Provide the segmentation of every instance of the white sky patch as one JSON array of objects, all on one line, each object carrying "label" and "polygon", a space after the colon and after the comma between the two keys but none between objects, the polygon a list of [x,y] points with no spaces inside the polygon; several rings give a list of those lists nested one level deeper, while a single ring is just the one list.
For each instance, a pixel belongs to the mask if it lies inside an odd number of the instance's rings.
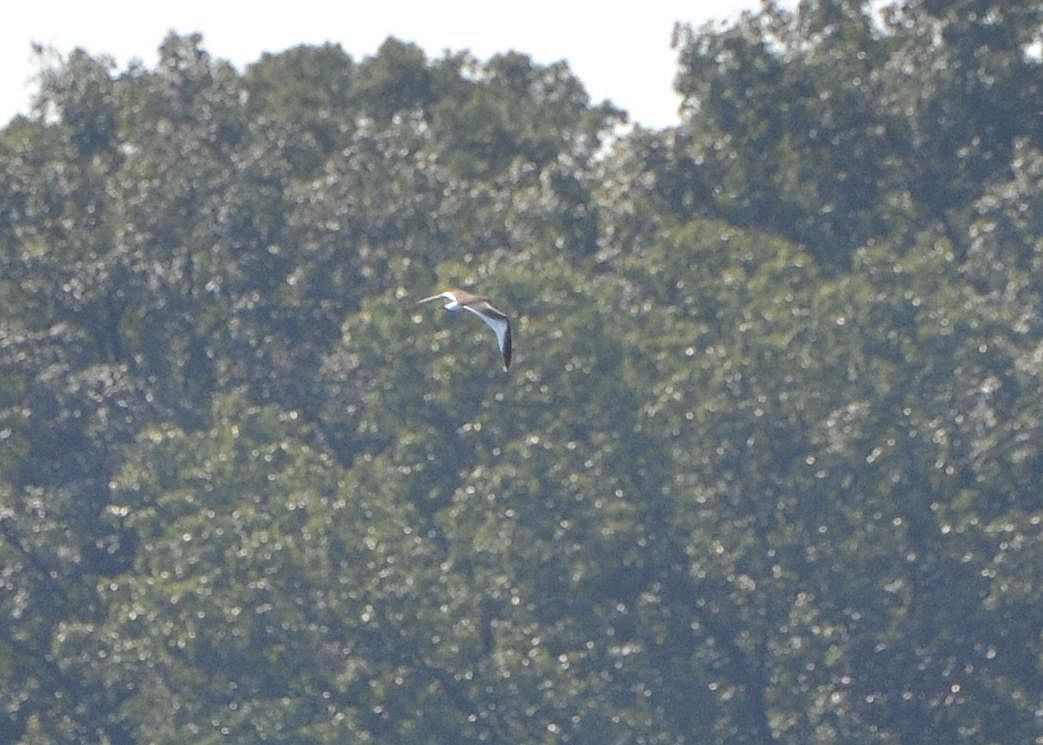
[{"label": "white sky patch", "polygon": [[588,3],[542,0],[501,5],[477,0],[450,0],[440,3],[399,0],[330,4],[313,0],[299,0],[279,6],[263,3],[188,0],[159,4],[111,0],[91,3],[65,1],[23,3],[0,24],[0,127],[16,114],[28,112],[40,61],[32,52],[33,42],[52,47],[63,55],[80,46],[95,55],[110,54],[121,68],[134,58],[153,66],[161,40],[172,30],[182,34],[202,32],[204,48],[214,57],[229,60],[240,70],[266,52],[278,52],[302,44],[339,43],[356,61],[375,52],[388,36],[419,44],[429,57],[440,57],[443,52],[469,50],[480,60],[511,50],[529,54],[538,64],[566,60],[595,103],[608,99],[629,112],[633,121],[654,128],[676,124],[679,99],[673,89],[677,52],[669,47],[675,22],[699,25],[709,20],[736,17],[742,10],[759,8],[759,0],[659,0],[602,6],[593,11]]}]

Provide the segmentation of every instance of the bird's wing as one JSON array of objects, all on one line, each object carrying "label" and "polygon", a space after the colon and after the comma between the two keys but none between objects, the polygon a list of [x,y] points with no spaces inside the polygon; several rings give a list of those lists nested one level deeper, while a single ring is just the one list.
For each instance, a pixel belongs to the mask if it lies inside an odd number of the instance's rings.
[{"label": "bird's wing", "polygon": [[507,316],[487,302],[483,302],[475,306],[469,305],[462,306],[467,310],[475,314],[491,327],[496,335],[503,362],[504,371],[510,367],[512,346],[510,322]]},{"label": "bird's wing", "polygon": [[503,334],[497,333],[498,340],[502,356],[504,371],[507,371],[511,364],[512,352],[511,328],[509,319],[505,321]]},{"label": "bird's wing", "polygon": [[456,299],[452,292],[447,291],[428,297],[422,299],[416,302],[420,304],[443,298],[448,300],[455,301]]}]

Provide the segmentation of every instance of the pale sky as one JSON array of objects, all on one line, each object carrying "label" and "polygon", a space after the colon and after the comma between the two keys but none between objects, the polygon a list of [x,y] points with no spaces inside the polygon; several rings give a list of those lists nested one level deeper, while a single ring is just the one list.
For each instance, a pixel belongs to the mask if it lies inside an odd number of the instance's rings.
[{"label": "pale sky", "polygon": [[39,64],[30,49],[33,41],[52,46],[63,55],[79,46],[96,55],[110,54],[122,68],[132,58],[154,66],[159,44],[169,31],[203,34],[203,47],[214,57],[228,60],[241,70],[266,52],[277,52],[301,44],[339,43],[356,61],[375,52],[388,35],[418,44],[430,58],[448,51],[468,50],[482,61],[497,53],[513,50],[528,54],[540,64],[565,59],[595,103],[607,98],[630,113],[632,121],[655,128],[676,124],[679,100],[671,87],[676,70],[676,51],[670,48],[671,31],[676,20],[698,26],[707,20],[736,17],[743,9],[759,8],[759,0],[648,0],[626,3],[590,3],[561,0],[530,0],[500,4],[486,0],[377,0],[368,2],[299,0],[282,4],[213,0],[175,0],[159,4],[133,0],[65,1],[29,0],[6,12],[0,28],[0,127],[18,113],[27,113]]}]

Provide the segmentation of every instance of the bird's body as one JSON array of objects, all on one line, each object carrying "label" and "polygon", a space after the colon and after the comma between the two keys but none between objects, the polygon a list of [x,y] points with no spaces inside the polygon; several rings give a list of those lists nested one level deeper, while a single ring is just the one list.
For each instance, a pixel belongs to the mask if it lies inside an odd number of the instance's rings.
[{"label": "bird's body", "polygon": [[506,314],[496,308],[486,299],[458,289],[450,289],[438,294],[419,300],[418,304],[440,299],[447,299],[444,307],[447,311],[456,312],[462,309],[475,314],[491,327],[496,335],[502,359],[503,368],[506,372],[510,365],[512,353],[511,332],[510,321]]}]

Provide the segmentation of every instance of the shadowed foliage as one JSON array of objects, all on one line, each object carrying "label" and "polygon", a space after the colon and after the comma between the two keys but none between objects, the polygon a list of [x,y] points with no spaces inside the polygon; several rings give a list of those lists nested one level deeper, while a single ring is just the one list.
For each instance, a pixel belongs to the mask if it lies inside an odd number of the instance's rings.
[{"label": "shadowed foliage", "polygon": [[[613,104],[592,102],[565,63],[542,65],[515,51],[483,61],[461,52],[433,58],[395,38],[361,61],[332,44],[266,55],[241,72],[208,54],[200,36],[168,36],[153,64],[125,68],[77,50],[43,72],[35,113],[0,130],[0,742],[23,743],[295,742],[753,744],[1033,742],[1043,737],[1043,449],[1043,176],[1039,36],[1043,12],[1032,0],[880,3],[808,0],[789,11],[770,3],[731,24],[676,31],[681,120],[667,131],[630,128]],[[516,356],[504,375],[487,327],[413,302],[453,285],[485,294],[512,317]]]}]

